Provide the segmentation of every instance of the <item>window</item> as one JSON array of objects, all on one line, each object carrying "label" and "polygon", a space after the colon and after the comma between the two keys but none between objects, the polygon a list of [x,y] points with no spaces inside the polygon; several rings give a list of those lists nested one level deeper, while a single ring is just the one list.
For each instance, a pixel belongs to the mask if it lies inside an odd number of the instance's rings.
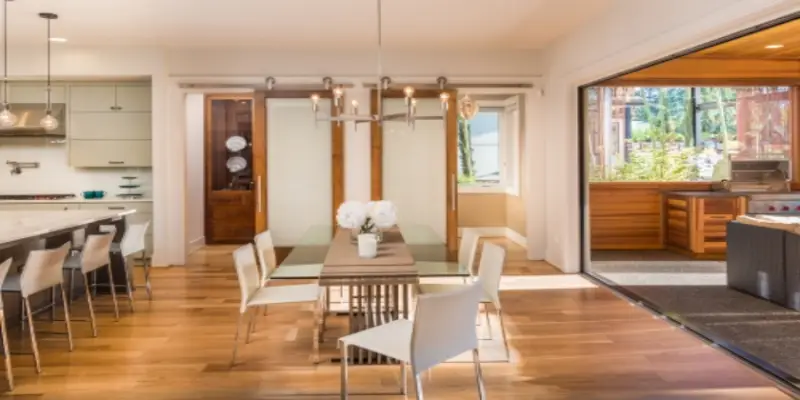
[{"label": "window", "polygon": [[590,166],[590,181],[706,181],[727,178],[724,159],[789,159],[791,152],[791,137],[789,121],[790,101],[788,87],[592,87],[585,90],[585,128]]},{"label": "window", "polygon": [[475,191],[518,191],[517,175],[519,154],[519,113],[515,96],[505,100],[478,100],[479,112],[471,119],[467,120],[459,116],[458,125],[458,179],[460,191],[464,192]]}]

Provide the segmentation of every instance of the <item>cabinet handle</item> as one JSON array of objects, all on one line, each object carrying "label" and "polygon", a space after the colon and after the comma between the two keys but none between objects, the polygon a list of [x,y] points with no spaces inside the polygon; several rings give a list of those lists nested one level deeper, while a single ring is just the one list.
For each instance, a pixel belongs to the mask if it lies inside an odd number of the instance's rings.
[{"label": "cabinet handle", "polygon": [[258,177],[257,175],[256,186],[257,210],[257,214],[262,212],[261,180],[260,174]]},{"label": "cabinet handle", "polygon": [[124,161],[108,161],[108,164],[115,165],[119,165],[124,164]]},{"label": "cabinet handle", "polygon": [[111,210],[125,210],[125,207],[123,206],[109,206],[108,209]]}]

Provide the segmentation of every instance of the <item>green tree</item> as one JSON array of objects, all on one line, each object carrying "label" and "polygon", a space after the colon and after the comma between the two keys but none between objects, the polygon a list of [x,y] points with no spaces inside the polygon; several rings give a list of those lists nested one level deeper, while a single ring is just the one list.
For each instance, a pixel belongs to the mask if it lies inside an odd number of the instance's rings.
[{"label": "green tree", "polygon": [[471,127],[469,121],[459,116],[458,119],[458,144],[460,168],[459,182],[475,182],[475,163],[472,156],[474,151],[471,142]]}]

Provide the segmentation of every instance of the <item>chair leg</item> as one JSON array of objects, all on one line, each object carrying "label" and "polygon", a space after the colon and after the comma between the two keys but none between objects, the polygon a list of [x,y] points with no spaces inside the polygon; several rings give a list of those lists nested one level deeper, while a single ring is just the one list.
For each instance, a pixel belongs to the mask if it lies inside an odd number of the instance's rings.
[{"label": "chair leg", "polygon": [[143,270],[144,268],[145,283],[146,291],[148,296],[148,300],[152,301],[152,294],[150,278],[150,262],[147,258],[146,252],[144,250],[142,253],[142,257],[144,265]]},{"label": "chair leg", "polygon": [[401,372],[401,385],[400,390],[401,388],[401,394],[405,396],[407,393],[408,388],[407,385],[407,366],[406,362],[402,361],[400,362]]},{"label": "chair leg", "polygon": [[316,303],[313,314],[313,324],[312,347],[312,364],[319,364],[319,354],[320,332],[320,325],[321,327],[320,318],[322,307],[321,298],[319,298]]},{"label": "chair leg", "polygon": [[90,315],[90,320],[92,331],[92,336],[97,338],[97,330],[95,317],[95,313],[93,307],[92,295],[91,292],[88,277],[86,274],[82,274],[84,279],[85,289]]},{"label": "chair leg", "polygon": [[111,264],[108,264],[109,286],[111,291],[115,314],[115,318],[118,322],[119,318],[119,310],[117,298],[115,285],[113,277],[112,266]]},{"label": "chair leg", "polygon": [[412,372],[414,376],[415,383],[416,399],[419,400],[423,400],[422,379],[421,373],[417,372],[416,370],[412,368]]},{"label": "chair leg", "polygon": [[349,397],[348,396],[348,346],[341,343],[341,347],[340,378],[340,399],[345,400]]},{"label": "chair leg", "polygon": [[253,310],[251,313],[249,309],[247,311],[249,314],[249,320],[247,328],[246,337],[245,343],[248,344],[250,343],[250,339],[252,330],[254,323],[255,315],[257,314],[257,310]]},{"label": "chair leg", "polygon": [[51,322],[54,322],[56,317],[55,315],[56,311],[56,288],[52,286],[50,293],[51,304],[50,307],[50,318]]},{"label": "chair leg", "polygon": [[501,331],[503,343],[505,348],[505,353],[506,357],[510,362],[510,356],[509,347],[507,339],[506,332],[504,325],[503,313],[501,308],[497,308],[497,315],[499,320]]},{"label": "chair leg", "polygon": [[66,300],[66,293],[64,289],[63,284],[58,284],[61,292],[62,301],[64,304],[64,309],[65,321],[70,351],[74,351],[74,345],[69,311],[69,307]]},{"label": "chair leg", "polygon": [[491,340],[493,339],[492,328],[491,324],[490,317],[489,309],[487,304],[483,304],[483,311],[486,319],[488,335],[488,339]]},{"label": "chair leg", "polygon": [[482,374],[478,349],[477,348],[473,350],[473,362],[475,370],[477,386],[478,387],[479,397],[480,400],[484,400],[486,397],[485,389]]},{"label": "chair leg", "polygon": [[[69,304],[72,305],[73,297],[74,297],[73,293],[74,283],[74,274],[76,270],[72,268],[70,268],[69,279]],[[89,281],[85,281],[86,284]],[[87,287],[88,289],[88,284]]]},{"label": "chair leg", "polygon": [[135,312],[133,292],[132,275],[129,266],[129,261],[127,257],[123,257],[124,268],[126,276],[126,286],[130,308],[132,313]]},{"label": "chair leg", "polygon": [[34,322],[33,321],[30,303],[27,297],[23,301],[28,323],[28,326],[30,333],[31,344],[33,352],[35,367],[37,374],[41,374],[41,367],[39,355],[38,346],[36,338]]},{"label": "chair leg", "polygon": [[241,324],[245,314],[240,312],[237,322],[236,331],[234,342],[233,355],[232,354],[231,366],[232,368],[235,364],[236,356],[237,355],[238,343],[240,331]]},{"label": "chair leg", "polygon": [[0,309],[0,328],[2,331],[2,338],[6,372],[6,376],[9,389],[9,391],[12,391],[14,387],[13,373],[12,369],[11,356],[9,348],[4,310]]}]

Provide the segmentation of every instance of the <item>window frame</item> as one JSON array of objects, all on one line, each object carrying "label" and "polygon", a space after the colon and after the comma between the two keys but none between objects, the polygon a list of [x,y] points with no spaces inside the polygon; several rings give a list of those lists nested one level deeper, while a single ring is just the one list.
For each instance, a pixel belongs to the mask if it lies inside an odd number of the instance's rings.
[{"label": "window frame", "polygon": [[458,193],[507,193],[519,195],[520,191],[520,136],[522,132],[522,113],[520,107],[519,95],[510,94],[508,98],[503,100],[475,100],[481,110],[486,109],[497,110],[499,115],[498,150],[499,174],[501,179],[496,183],[458,183]]}]

